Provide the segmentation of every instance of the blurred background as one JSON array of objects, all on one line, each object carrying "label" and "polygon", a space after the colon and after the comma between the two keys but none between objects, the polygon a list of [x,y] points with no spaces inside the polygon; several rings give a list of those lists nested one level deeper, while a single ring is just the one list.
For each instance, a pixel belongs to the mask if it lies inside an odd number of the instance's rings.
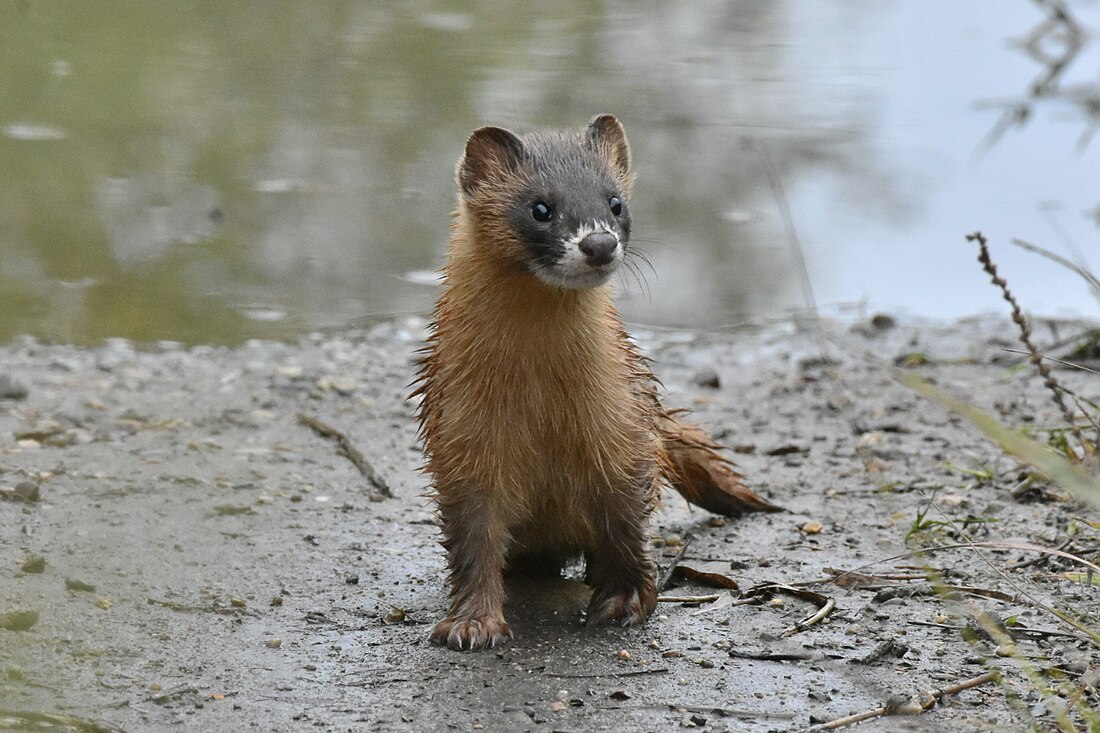
[{"label": "blurred background", "polygon": [[517,129],[583,125],[599,111],[619,115],[631,138],[636,166],[635,241],[654,265],[642,284],[626,273],[619,285],[621,305],[632,324],[718,329],[809,309],[811,295],[826,313],[891,313],[947,319],[1003,308],[963,235],[978,228],[989,237],[1002,271],[1027,309],[1050,315],[1096,315],[1100,305],[1074,273],[1008,243],[1015,236],[1100,269],[1100,140],[1090,140],[1100,120],[1100,5],[1094,0],[957,0],[593,1],[456,3],[298,0],[219,3],[158,0],[0,0],[0,341],[22,333],[86,344],[110,336],[227,344],[428,311],[436,295],[433,272],[443,261],[454,195],[453,170],[468,131],[487,122]]}]

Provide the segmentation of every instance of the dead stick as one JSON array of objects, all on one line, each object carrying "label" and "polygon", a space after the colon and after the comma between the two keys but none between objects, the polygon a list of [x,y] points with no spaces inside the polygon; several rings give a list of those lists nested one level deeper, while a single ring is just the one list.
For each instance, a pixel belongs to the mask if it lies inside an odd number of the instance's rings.
[{"label": "dead stick", "polygon": [[819,622],[832,612],[836,606],[835,599],[829,598],[824,605],[819,608],[817,612],[805,619],[799,621],[781,633],[779,637],[788,637],[805,630],[811,626]]},{"label": "dead stick", "polygon": [[915,715],[928,711],[944,697],[999,679],[999,672],[991,671],[979,676],[965,680],[950,686],[928,692],[927,699],[918,705],[901,700],[892,699],[882,707],[837,719],[805,729],[805,733],[815,733],[834,730],[874,718],[898,715]]},{"label": "dead stick", "polygon": [[687,536],[675,554],[670,560],[669,564],[662,573],[656,585],[656,592],[659,593],[665,588],[671,579],[678,565],[683,558],[691,542],[691,537]]},{"label": "dead stick", "polygon": [[757,711],[700,705],[688,705],[676,703],[654,703],[652,704],[620,705],[600,705],[595,708],[599,710],[668,710],[701,713],[709,713],[722,717],[750,718],[774,720],[792,720],[796,717],[794,713],[767,711]]},{"label": "dead stick", "polygon": [[[1021,561],[1008,565],[1006,569],[1013,570],[1020,570],[1034,565],[1047,559],[1046,554],[1039,554],[1034,557],[1025,561]],[[1055,550],[1065,552],[1069,552],[1074,540],[1070,537],[1060,544]]]},{"label": "dead stick", "polygon": [[670,668],[664,667],[655,668],[617,672],[595,673],[563,673],[543,672],[544,676],[553,678],[572,679],[623,678],[668,673]]},{"label": "dead stick", "polygon": [[336,440],[339,446],[339,452],[350,461],[376,490],[384,497],[393,498],[393,494],[387,483],[376,471],[367,459],[354,446],[349,438],[343,432],[316,418],[299,412],[298,417],[300,422],[310,428],[320,436]]},{"label": "dead stick", "polygon": [[689,596],[660,596],[656,599],[658,603],[699,603],[712,602],[718,600],[722,594],[709,594],[711,595]]},{"label": "dead stick", "polygon": [[938,628],[943,630],[962,631],[968,628],[964,625],[960,625],[944,624],[911,619],[906,623],[913,625],[934,628]]},{"label": "dead stick", "polygon": [[999,679],[1001,674],[997,671],[990,671],[976,677],[968,679],[950,686],[928,692],[928,699],[921,703],[922,712],[930,709],[945,696],[952,695]]}]

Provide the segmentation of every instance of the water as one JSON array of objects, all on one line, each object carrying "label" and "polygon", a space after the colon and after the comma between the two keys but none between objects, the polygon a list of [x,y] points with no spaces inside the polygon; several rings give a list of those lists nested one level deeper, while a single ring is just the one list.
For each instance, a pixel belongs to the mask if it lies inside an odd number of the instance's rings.
[{"label": "water", "polygon": [[[1046,13],[1032,0],[962,3],[942,0],[630,3],[483,4],[459,12],[428,2],[193,3],[23,0],[0,7],[0,340],[25,332],[74,343],[117,337],[227,343],[428,310],[437,292],[425,275],[442,262],[454,198],[453,169],[467,132],[485,122],[518,129],[582,125],[597,112],[612,111],[625,123],[636,159],[635,237],[654,265],[643,288],[627,276],[620,285],[622,306],[632,322],[687,327],[716,327],[806,308],[808,293],[795,250],[801,251],[813,296],[823,309],[883,310],[946,318],[1003,308],[962,236],[977,227],[989,234],[997,261],[1022,301],[1035,312],[1097,314],[1100,306],[1075,274],[1008,243],[1023,238],[1100,269],[1100,141],[1083,142],[1100,118],[1100,45],[1090,35],[1024,123],[994,136],[1007,105],[1023,101],[1045,68],[1017,43],[1040,27]],[[1090,33],[1100,27],[1100,4],[1078,0],[1068,7]],[[1063,53],[1066,37],[1051,33],[1036,46],[1049,54]]]}]

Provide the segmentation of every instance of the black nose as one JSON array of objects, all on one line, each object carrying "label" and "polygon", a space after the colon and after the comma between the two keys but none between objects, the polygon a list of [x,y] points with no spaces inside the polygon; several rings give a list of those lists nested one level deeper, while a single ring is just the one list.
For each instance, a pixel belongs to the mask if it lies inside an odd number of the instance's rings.
[{"label": "black nose", "polygon": [[614,260],[615,254],[618,244],[618,239],[610,232],[596,232],[587,235],[578,244],[580,250],[585,255],[587,264],[594,267],[607,264]]}]

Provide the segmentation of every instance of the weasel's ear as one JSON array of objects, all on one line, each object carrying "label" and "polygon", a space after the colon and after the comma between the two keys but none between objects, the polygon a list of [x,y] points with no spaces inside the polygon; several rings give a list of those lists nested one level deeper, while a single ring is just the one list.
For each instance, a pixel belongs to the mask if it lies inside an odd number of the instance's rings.
[{"label": "weasel's ear", "polygon": [[523,144],[516,135],[505,129],[492,126],[476,129],[468,139],[465,146],[465,152],[458,169],[459,185],[464,193],[471,194],[488,179],[497,174],[516,170],[523,158]]},{"label": "weasel's ear", "polygon": [[625,179],[629,178],[630,170],[630,149],[623,126],[613,115],[603,114],[594,118],[587,130],[589,147],[607,158],[620,178]]}]

